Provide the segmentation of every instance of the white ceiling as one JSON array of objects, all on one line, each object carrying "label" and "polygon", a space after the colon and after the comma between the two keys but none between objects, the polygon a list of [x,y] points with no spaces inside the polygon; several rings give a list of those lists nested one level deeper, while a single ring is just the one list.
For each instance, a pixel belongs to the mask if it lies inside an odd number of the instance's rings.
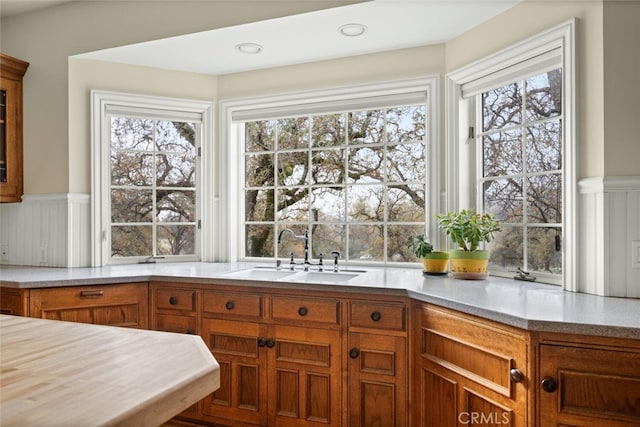
[{"label": "white ceiling", "polygon": [[[309,62],[446,42],[513,6],[523,0],[377,0],[368,2],[213,30],[86,53],[76,57],[216,75]],[[367,31],[361,37],[345,37],[339,33],[338,28],[347,23],[360,23],[366,25]],[[238,52],[235,45],[248,42],[260,44],[264,49],[259,55],[249,55]]]},{"label": "white ceiling", "polygon": [[[75,57],[200,73],[218,75],[358,55],[446,42],[510,8],[523,0],[374,0],[366,2],[285,17],[119,47],[81,54]],[[67,2],[63,0],[0,0],[0,11],[3,16],[26,12]],[[367,31],[361,37],[345,37],[339,33],[338,28],[347,23],[358,23],[366,25]],[[236,48],[238,44],[248,42],[263,45],[263,51],[256,55],[241,54]]]}]

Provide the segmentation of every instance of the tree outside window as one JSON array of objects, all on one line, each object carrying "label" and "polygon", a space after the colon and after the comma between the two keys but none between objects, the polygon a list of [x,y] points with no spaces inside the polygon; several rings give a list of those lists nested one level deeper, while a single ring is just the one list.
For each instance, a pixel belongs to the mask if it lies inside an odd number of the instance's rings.
[{"label": "tree outside window", "polygon": [[562,275],[562,257],[561,246],[563,225],[562,210],[562,73],[560,68],[484,92],[481,96],[482,102],[482,131],[479,136],[481,143],[482,174],[479,180],[479,191],[483,196],[483,206],[485,211],[496,215],[501,222],[503,230],[491,244],[491,261],[494,269],[513,270],[519,267],[526,270],[555,275]]},{"label": "tree outside window", "polygon": [[196,233],[196,145],[199,123],[119,116],[111,116],[110,163],[111,258],[192,255],[196,253],[195,237]]},{"label": "tree outside window", "polygon": [[404,106],[244,122],[244,229],[246,257],[288,257],[291,251],[299,257],[302,252],[302,242],[287,238],[278,246],[275,238],[282,229],[290,228],[298,235],[309,229],[312,240],[312,252],[315,257],[338,249],[345,259],[366,262],[412,262],[417,260],[406,247],[407,236],[426,232],[426,210],[425,197],[427,185],[426,136],[426,105]]}]

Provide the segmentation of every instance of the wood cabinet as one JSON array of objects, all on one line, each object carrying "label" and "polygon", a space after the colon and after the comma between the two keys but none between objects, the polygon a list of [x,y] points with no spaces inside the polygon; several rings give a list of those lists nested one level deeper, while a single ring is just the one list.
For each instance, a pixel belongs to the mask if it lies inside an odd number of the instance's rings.
[{"label": "wood cabinet", "polygon": [[553,335],[542,339],[539,349],[539,372],[537,380],[538,424],[544,426],[640,426],[640,343],[632,340],[619,340],[574,336],[564,337]]},{"label": "wood cabinet", "polygon": [[[151,316],[151,329],[161,331],[195,335],[200,333],[198,316],[200,301],[200,290],[184,288],[174,286],[170,283],[155,283],[150,286]],[[201,403],[197,402],[181,413],[180,416],[197,420],[201,413]]]},{"label": "wood cabinet", "polygon": [[23,194],[23,100],[22,81],[29,64],[21,60],[0,53],[0,202],[20,202]]},{"label": "wood cabinet", "polygon": [[355,427],[378,426],[407,426],[409,421],[408,398],[407,304],[403,303],[351,300],[347,303],[348,311],[348,343],[346,353],[348,360],[348,383],[347,388],[348,398],[345,425]]},{"label": "wood cabinet", "polygon": [[341,364],[340,301],[333,299],[265,293],[214,292],[204,291],[202,336],[221,366],[221,388],[203,401],[203,420],[219,425],[322,426],[341,426]]},{"label": "wood cabinet", "polygon": [[29,301],[29,289],[0,288],[0,314],[24,316],[28,315],[29,307],[28,303]]},{"label": "wood cabinet", "polygon": [[130,327],[145,329],[149,329],[149,294],[148,283],[139,283],[115,284],[35,289],[29,290],[29,316],[40,318],[95,324]]},{"label": "wood cabinet", "polygon": [[529,412],[531,408],[529,389],[531,366],[528,358],[530,343],[528,334],[524,331],[504,325],[428,304],[417,304],[415,314],[417,323],[415,357],[417,361],[414,384],[419,412],[416,424],[425,427],[444,427],[471,424],[522,427],[529,425]]}]

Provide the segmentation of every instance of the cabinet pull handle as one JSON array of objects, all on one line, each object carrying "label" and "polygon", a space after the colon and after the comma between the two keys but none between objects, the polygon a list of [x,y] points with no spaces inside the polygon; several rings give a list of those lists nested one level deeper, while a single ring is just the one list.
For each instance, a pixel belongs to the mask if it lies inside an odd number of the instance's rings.
[{"label": "cabinet pull handle", "polygon": [[257,342],[259,347],[264,347],[268,344],[267,343],[266,339],[262,338],[258,338],[258,340]]},{"label": "cabinet pull handle", "polygon": [[267,339],[269,340],[266,340],[266,345],[268,348],[272,348],[275,347],[276,343],[275,340],[271,339]]},{"label": "cabinet pull handle", "polygon": [[349,350],[349,357],[353,359],[355,359],[359,357],[360,353],[359,349],[357,348],[353,348]]},{"label": "cabinet pull handle", "polygon": [[544,391],[550,393],[552,393],[556,391],[558,387],[557,381],[553,378],[549,377],[546,377],[541,380],[541,386]]},{"label": "cabinet pull handle", "polygon": [[102,297],[105,293],[101,290],[88,290],[86,291],[81,291],[80,293],[80,297],[83,298],[91,298]]},{"label": "cabinet pull handle", "polygon": [[371,317],[372,321],[377,322],[380,320],[381,320],[382,315],[381,314],[379,311],[375,311],[371,313]]},{"label": "cabinet pull handle", "polygon": [[172,295],[169,299],[169,303],[172,305],[176,305],[178,302],[178,301],[177,297],[173,296]]},{"label": "cabinet pull handle", "polygon": [[510,376],[511,380],[515,383],[517,383],[521,382],[524,378],[524,374],[519,369],[515,368],[514,368],[510,370]]},{"label": "cabinet pull handle", "polygon": [[235,306],[234,302],[230,300],[225,303],[225,308],[228,310],[233,310]]},{"label": "cabinet pull handle", "polygon": [[308,309],[305,307],[303,306],[298,309],[298,314],[301,316],[306,316],[308,313]]}]

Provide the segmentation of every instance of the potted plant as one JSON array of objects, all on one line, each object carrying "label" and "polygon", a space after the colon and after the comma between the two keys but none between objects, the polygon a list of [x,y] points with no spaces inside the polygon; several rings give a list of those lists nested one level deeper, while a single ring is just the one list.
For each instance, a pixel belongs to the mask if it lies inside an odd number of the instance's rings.
[{"label": "potted plant", "polygon": [[446,275],[448,270],[449,255],[447,252],[433,251],[433,245],[427,240],[426,236],[422,234],[422,235],[411,236],[407,241],[407,246],[417,258],[421,259],[423,264],[423,273],[430,275]]},{"label": "potted plant", "polygon": [[459,249],[450,251],[451,269],[454,277],[467,278],[483,278],[487,276],[487,267],[490,254],[488,250],[479,249],[480,243],[489,243],[493,238],[495,232],[501,231],[499,222],[493,214],[479,214],[472,210],[460,210],[462,211],[436,215],[440,228],[458,245]]}]

